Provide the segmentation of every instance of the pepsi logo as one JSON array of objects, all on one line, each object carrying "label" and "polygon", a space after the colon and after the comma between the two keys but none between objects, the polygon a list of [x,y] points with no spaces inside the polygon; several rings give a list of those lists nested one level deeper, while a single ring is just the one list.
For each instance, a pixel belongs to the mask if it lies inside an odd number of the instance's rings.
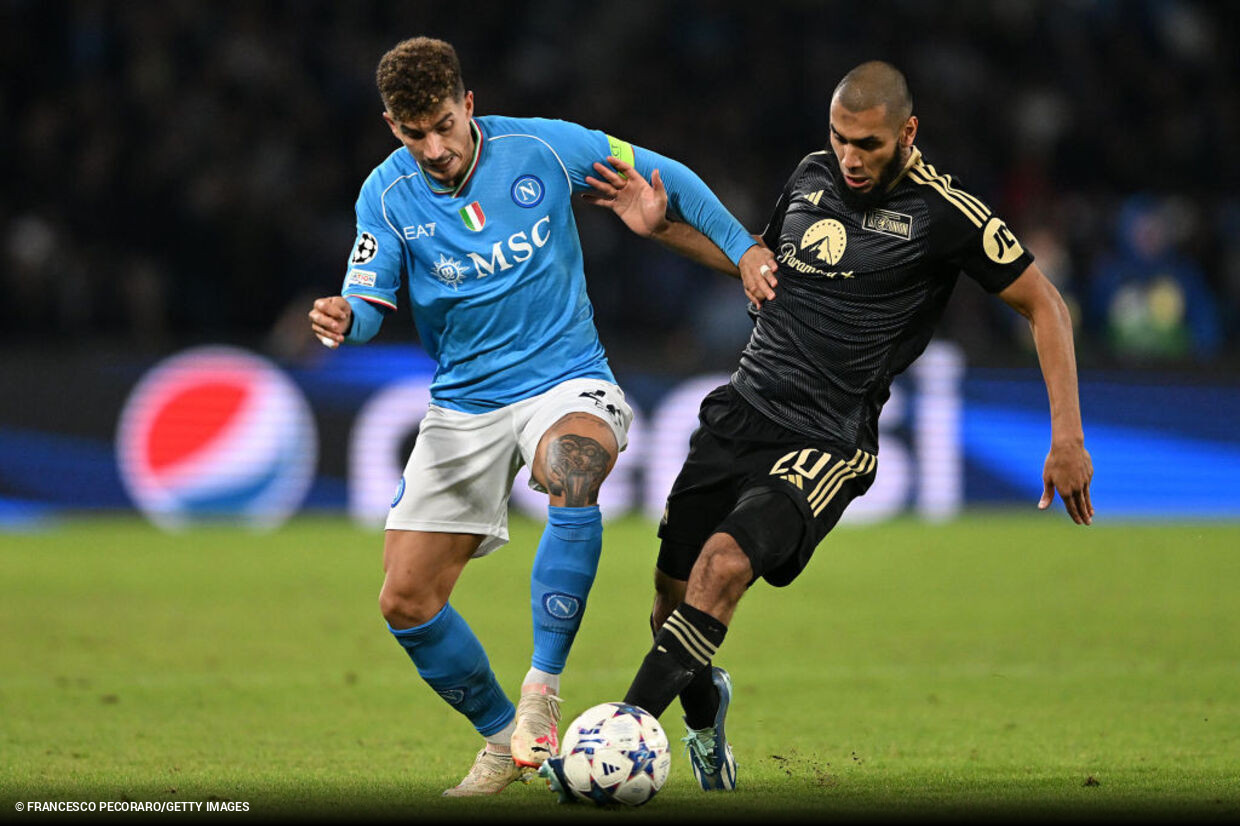
[{"label": "pepsi logo", "polygon": [[160,363],[142,377],[125,403],[118,428],[116,448],[121,478],[133,502],[152,521],[165,529],[179,529],[204,520],[227,520],[259,528],[275,528],[299,508],[313,480],[317,459],[317,435],[311,410],[299,388],[272,363],[248,351],[230,347],[203,347],[186,351]]}]

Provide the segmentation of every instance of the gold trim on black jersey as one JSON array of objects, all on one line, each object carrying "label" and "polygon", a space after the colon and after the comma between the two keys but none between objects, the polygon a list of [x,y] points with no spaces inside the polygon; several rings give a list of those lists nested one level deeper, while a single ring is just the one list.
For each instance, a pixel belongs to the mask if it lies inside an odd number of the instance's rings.
[{"label": "gold trim on black jersey", "polygon": [[[844,460],[814,447],[791,451],[782,456],[771,468],[769,475],[788,481],[804,492],[807,487],[817,481],[811,492],[803,494],[815,517],[823,511],[847,480],[873,472],[877,462],[876,456],[859,448],[850,459]],[[836,460],[827,471],[823,472],[832,459]]]},{"label": "gold trim on black jersey", "polygon": [[846,481],[859,475],[865,475],[871,472],[876,464],[876,457],[868,452],[858,449],[852,458],[846,461],[840,459],[823,478],[811,493],[806,497],[815,517],[820,514]]},{"label": "gold trim on black jersey", "polygon": [[953,187],[949,176],[937,173],[932,165],[922,163],[909,169],[908,175],[910,180],[918,184],[928,186],[936,190],[950,203],[955,206],[980,229],[989,219],[991,214],[989,208],[975,196]]},{"label": "gold trim on black jersey", "polygon": [[885,192],[891,192],[915,166],[921,165],[922,161],[922,157],[920,151],[916,146],[911,146],[910,155],[904,164],[900,172],[886,188]]}]

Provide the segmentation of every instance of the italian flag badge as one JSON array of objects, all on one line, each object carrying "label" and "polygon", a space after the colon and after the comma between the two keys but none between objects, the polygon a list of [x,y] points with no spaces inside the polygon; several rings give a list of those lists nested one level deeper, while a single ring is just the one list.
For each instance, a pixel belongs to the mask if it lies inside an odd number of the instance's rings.
[{"label": "italian flag badge", "polygon": [[477,232],[482,230],[486,221],[486,217],[478,201],[474,201],[467,206],[461,209],[459,213],[466,227],[472,231]]}]

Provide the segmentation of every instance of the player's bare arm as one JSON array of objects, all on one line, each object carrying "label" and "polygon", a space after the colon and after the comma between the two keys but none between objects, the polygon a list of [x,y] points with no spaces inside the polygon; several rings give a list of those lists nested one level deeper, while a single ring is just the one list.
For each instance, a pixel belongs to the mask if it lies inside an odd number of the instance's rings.
[{"label": "player's bare arm", "polygon": [[342,343],[350,327],[352,319],[352,308],[343,296],[333,296],[316,299],[312,309],[308,314],[314,334],[325,344],[329,341],[334,342],[333,347]]},{"label": "player's bare arm", "polygon": [[643,237],[653,238],[670,249],[703,265],[742,280],[746,296],[758,306],[775,296],[777,265],[773,255],[755,235],[757,243],[741,257],[738,268],[708,237],[686,223],[669,220],[666,216],[667,196],[657,169],[652,172],[651,181],[647,181],[633,166],[613,156],[606,158],[611,167],[600,162],[593,165],[599,177],[587,177],[586,181],[597,191],[581,195],[584,201],[612,210],[633,232]]},{"label": "player's bare arm", "polygon": [[1044,466],[1043,477],[1044,489],[1038,508],[1048,508],[1057,490],[1072,520],[1078,524],[1091,525],[1094,511],[1088,492],[1093,471],[1091,457],[1085,448],[1081,419],[1071,319],[1068,309],[1059,292],[1035,264],[1031,264],[1017,280],[998,294],[1004,301],[1029,321],[1049,398],[1052,432],[1051,447]]}]

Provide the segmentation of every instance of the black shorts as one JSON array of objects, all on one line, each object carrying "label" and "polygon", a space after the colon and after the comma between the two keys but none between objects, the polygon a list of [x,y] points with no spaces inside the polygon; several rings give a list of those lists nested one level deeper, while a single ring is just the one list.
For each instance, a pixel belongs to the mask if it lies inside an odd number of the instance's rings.
[{"label": "black shorts", "polygon": [[689,454],[673,486],[658,531],[661,542],[657,566],[664,574],[686,581],[706,540],[722,526],[738,543],[749,558],[755,575],[776,586],[786,586],[800,574],[816,549],[853,499],[865,493],[875,479],[876,456],[861,450],[846,451],[788,430],[755,410],[729,383],[713,390],[700,405],[699,426],[691,438]]}]

